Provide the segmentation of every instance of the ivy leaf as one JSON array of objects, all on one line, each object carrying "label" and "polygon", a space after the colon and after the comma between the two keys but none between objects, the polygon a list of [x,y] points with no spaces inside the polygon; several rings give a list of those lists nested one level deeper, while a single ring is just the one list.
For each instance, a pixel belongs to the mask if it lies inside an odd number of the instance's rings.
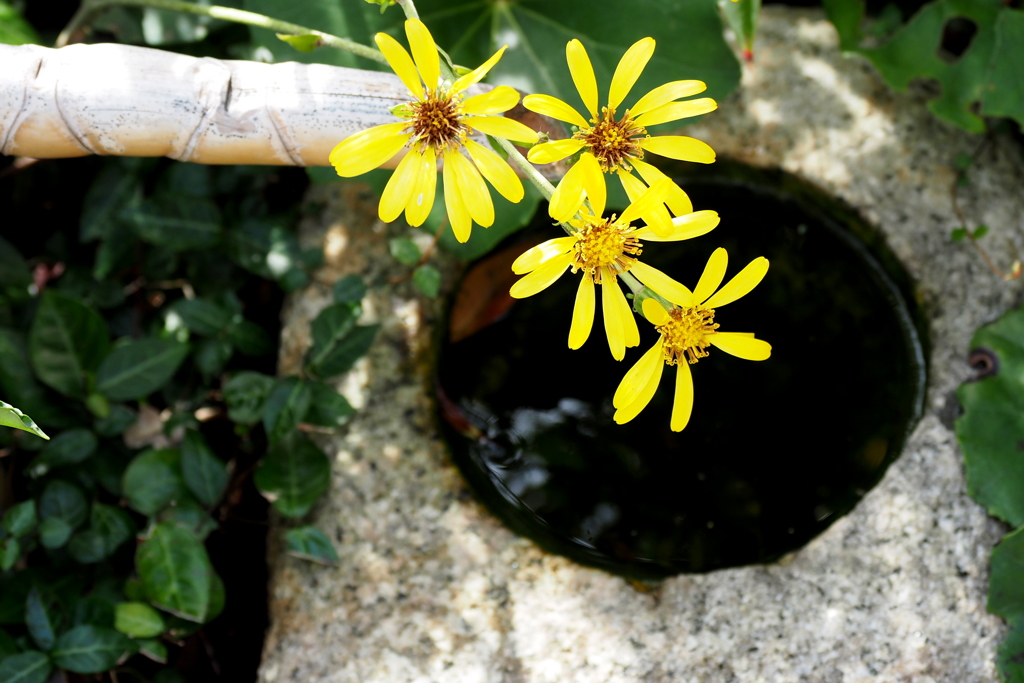
[{"label": "ivy leaf", "polygon": [[52,667],[49,659],[46,654],[35,650],[30,650],[23,653],[7,657],[0,661],[0,683],[44,683],[48,680]]},{"label": "ivy leaf", "polygon": [[128,342],[115,348],[103,362],[97,372],[96,383],[97,391],[112,400],[119,401],[142,398],[159,389],[169,381],[189,353],[188,345],[171,339],[147,338]]},{"label": "ivy leaf", "polygon": [[72,298],[47,289],[43,294],[29,333],[29,350],[32,367],[40,380],[65,395],[82,398],[86,392],[87,377],[97,369],[109,350],[109,340],[106,325],[102,317],[93,309]]},{"label": "ivy leaf", "polygon": [[312,526],[304,526],[288,530],[285,535],[288,554],[300,558],[323,564],[336,565],[340,562],[336,551],[330,541],[322,531]]},{"label": "ivy leaf", "polygon": [[115,630],[91,625],[81,625],[70,630],[59,637],[51,653],[53,663],[59,667],[76,673],[85,674],[101,673],[114,667],[123,657],[135,651],[135,647],[131,640]]},{"label": "ivy leaf", "polygon": [[326,455],[310,440],[301,433],[293,431],[283,440],[272,446],[254,476],[254,482],[262,494],[273,503],[275,509],[287,517],[301,517],[307,513],[330,484],[330,462]]}]

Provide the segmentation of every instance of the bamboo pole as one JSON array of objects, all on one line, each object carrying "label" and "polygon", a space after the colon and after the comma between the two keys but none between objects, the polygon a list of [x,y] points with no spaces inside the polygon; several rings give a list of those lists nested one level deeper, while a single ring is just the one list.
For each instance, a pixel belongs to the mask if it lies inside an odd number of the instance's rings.
[{"label": "bamboo pole", "polygon": [[409,93],[394,74],[323,65],[291,63],[270,64],[191,57],[149,48],[112,44],[96,44],[53,49],[31,45],[0,45],[0,154],[38,158],[62,158],[89,155],[160,156],[206,164],[258,164],[327,166],[330,152],[339,141],[361,129],[397,120],[388,109],[409,100]]}]

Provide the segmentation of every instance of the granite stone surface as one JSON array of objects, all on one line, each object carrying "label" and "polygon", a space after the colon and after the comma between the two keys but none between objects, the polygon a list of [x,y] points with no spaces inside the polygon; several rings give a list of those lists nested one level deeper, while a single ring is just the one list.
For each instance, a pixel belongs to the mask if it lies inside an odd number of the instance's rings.
[{"label": "granite stone surface", "polygon": [[[911,274],[930,322],[931,352],[925,414],[902,455],[855,509],[800,551],[776,564],[680,576],[647,588],[547,553],[505,529],[471,496],[440,441],[431,390],[432,350],[442,320],[438,305],[417,295],[409,282],[380,286],[406,271],[387,256],[387,238],[398,232],[375,219],[375,199],[357,186],[319,186],[311,194],[325,209],[304,225],[302,239],[325,245],[326,264],[310,289],[292,297],[286,308],[281,372],[294,372],[309,342],[308,323],[329,300],[331,283],[344,274],[362,271],[373,284],[364,318],[384,324],[374,349],[337,386],[361,410],[344,432],[316,437],[333,461],[332,488],[309,518],[335,541],[341,566],[324,568],[281,553],[282,522],[271,535],[271,620],[260,676],[262,682],[450,683],[648,682],[967,683],[998,681],[993,655],[1006,626],[985,610],[990,550],[1006,530],[966,495],[962,462],[952,429],[956,386],[971,374],[965,362],[972,332],[1021,301],[1022,285],[997,279],[967,243],[951,243],[950,231],[959,225],[951,205],[954,155],[975,152],[982,140],[935,120],[926,109],[927,86],[891,93],[864,61],[841,58],[834,30],[818,12],[769,8],[764,13],[753,65],[746,66],[741,90],[688,134],[707,141],[722,155],[758,166],[782,168],[845,200],[880,228]],[[1003,266],[1024,250],[1024,170],[1020,150],[1005,141],[985,147],[958,201],[969,221],[992,228],[985,244]]]}]

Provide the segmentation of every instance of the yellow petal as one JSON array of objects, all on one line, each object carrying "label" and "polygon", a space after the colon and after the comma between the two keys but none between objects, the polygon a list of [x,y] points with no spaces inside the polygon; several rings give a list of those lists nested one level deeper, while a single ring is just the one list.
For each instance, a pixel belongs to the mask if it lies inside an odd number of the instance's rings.
[{"label": "yellow petal", "polygon": [[615,71],[611,82],[608,105],[610,109],[617,109],[641,74],[652,55],[655,48],[655,40],[649,36],[635,43],[629,48],[620,60]]},{"label": "yellow petal", "polygon": [[684,286],[657,269],[638,261],[631,266],[630,272],[645,285],[670,302],[682,307],[687,308],[692,305],[693,297],[689,289]]},{"label": "yellow petal", "polygon": [[769,263],[765,257],[759,257],[752,261],[707,301],[703,302],[703,308],[718,308],[739,299],[748,293],[762,280],[768,269]]},{"label": "yellow petal", "polygon": [[386,33],[376,33],[375,38],[376,44],[387,60],[392,69],[417,100],[423,100],[424,94],[419,75],[413,62],[405,48],[396,40]]},{"label": "yellow petal", "polygon": [[655,365],[664,365],[663,350],[664,337],[659,337],[658,342],[642,356],[624,376],[613,396],[613,407],[620,409],[634,402],[656,369]]},{"label": "yellow petal", "polygon": [[458,93],[463,91],[470,86],[482,80],[487,74],[499,61],[508,45],[502,47],[483,64],[472,71],[456,80],[451,89],[453,92]]},{"label": "yellow petal", "polygon": [[467,242],[471,234],[472,222],[470,215],[462,199],[452,164],[445,163],[442,170],[443,186],[447,214],[457,241],[461,243]]},{"label": "yellow petal", "polygon": [[659,235],[649,228],[642,228],[633,233],[637,238],[648,241],[679,241],[705,235],[719,225],[720,219],[716,211],[702,210],[672,219],[673,228],[666,235]]},{"label": "yellow petal", "polygon": [[664,362],[657,362],[652,365],[650,374],[633,401],[616,411],[612,419],[618,424],[624,424],[635,418],[648,404],[656,392],[665,366]]},{"label": "yellow petal", "polygon": [[421,76],[428,90],[434,90],[438,87],[440,76],[439,56],[436,45],[427,27],[418,19],[408,19],[405,23],[405,28],[411,49],[413,58]]},{"label": "yellow petal", "polygon": [[[665,200],[674,215],[679,216],[687,214],[693,211],[692,203],[687,195],[678,185],[673,182],[673,186]],[[645,182],[649,186],[662,179],[669,178],[665,174],[655,167],[645,162],[634,158],[631,162]]]},{"label": "yellow petal", "polygon": [[[592,155],[584,154],[577,163],[573,165],[561,180],[549,201],[549,215],[558,222],[565,222],[579,211],[585,195],[588,170],[588,163],[583,160],[589,157],[591,162],[597,164],[596,160]],[[599,166],[596,173],[601,174]]]},{"label": "yellow petal", "polygon": [[655,326],[662,326],[670,320],[670,316],[660,302],[652,298],[646,298],[642,304],[642,310],[645,318]]},{"label": "yellow petal", "polygon": [[703,92],[706,88],[705,83],[697,80],[684,80],[671,82],[658,87],[645,94],[629,111],[634,117],[678,99]]},{"label": "yellow petal", "polygon": [[467,151],[485,178],[497,189],[499,193],[511,202],[518,203],[524,197],[524,189],[521,181],[506,161],[501,158],[497,153],[467,138],[465,145]]},{"label": "yellow petal", "polygon": [[640,147],[652,153],[679,160],[701,163],[713,163],[715,159],[715,152],[710,146],[703,142],[686,136],[655,136],[640,140]]},{"label": "yellow petal", "polygon": [[693,391],[692,375],[688,363],[682,361],[678,363],[674,398],[670,426],[671,430],[677,432],[682,431],[688,423],[692,413],[693,401],[694,396]]},{"label": "yellow petal", "polygon": [[598,95],[596,79],[591,62],[583,45],[578,39],[573,39],[567,44],[566,53],[567,61],[572,78],[582,100],[592,119],[596,119],[598,115]]},{"label": "yellow petal", "polygon": [[653,209],[664,201],[664,198],[668,193],[673,182],[667,178],[649,187],[640,198],[630,204],[623,212],[619,218],[619,222],[628,224],[642,216],[653,214]]},{"label": "yellow petal", "polygon": [[577,238],[570,236],[548,240],[529,249],[518,257],[513,263],[511,269],[515,274],[523,274],[534,270],[554,257],[561,256],[571,251]]},{"label": "yellow petal", "polygon": [[519,101],[519,94],[515,89],[508,86],[497,86],[491,91],[470,97],[464,101],[462,107],[465,114],[484,115],[502,113],[514,107]]},{"label": "yellow petal", "polygon": [[380,125],[357,132],[338,143],[329,155],[329,161],[335,168],[339,176],[350,177],[361,175],[378,167],[396,155],[408,141],[410,136],[402,131],[406,124],[401,122]]},{"label": "yellow petal", "polygon": [[435,197],[437,180],[437,173],[435,153],[432,147],[426,147],[419,163],[419,170],[417,184],[407,204],[405,217],[410,226],[417,227],[423,224],[431,211]]},{"label": "yellow petal", "polygon": [[697,285],[693,291],[693,297],[695,301],[702,302],[709,298],[718,288],[722,283],[727,268],[728,258],[726,250],[722,248],[717,248],[708,259],[706,266]]},{"label": "yellow petal", "polygon": [[584,273],[577,291],[568,342],[569,349],[577,350],[587,341],[592,329],[595,310],[595,288],[593,280],[588,274]]},{"label": "yellow petal", "polygon": [[523,106],[529,110],[544,115],[584,128],[589,127],[588,121],[572,107],[561,100],[552,96],[540,94],[541,95],[527,95],[523,100]]},{"label": "yellow petal", "polygon": [[565,271],[571,263],[572,255],[568,253],[550,259],[540,267],[526,275],[515,283],[510,289],[509,295],[515,298],[523,298],[531,296],[545,289],[555,282]]},{"label": "yellow petal", "polygon": [[717,109],[717,103],[712,98],[702,98],[695,100],[680,102],[672,102],[653,109],[637,117],[635,123],[642,126],[647,127],[708,113]]},{"label": "yellow petal", "polygon": [[495,116],[486,116],[482,117],[470,117],[462,119],[463,123],[485,134],[518,142],[532,143],[537,140],[538,134],[527,126],[512,119]]},{"label": "yellow petal", "polygon": [[606,334],[611,354],[615,360],[623,360],[625,352],[625,332],[622,319],[619,312],[617,295],[622,298],[622,293],[616,278],[610,272],[608,268],[602,267],[602,310]]},{"label": "yellow petal", "polygon": [[582,140],[570,139],[565,139],[540,144],[533,147],[528,151],[527,157],[530,162],[536,164],[546,164],[556,162],[574,154],[586,144]]},{"label": "yellow petal", "polygon": [[725,333],[717,332],[707,337],[711,344],[732,355],[746,360],[759,361],[765,360],[771,356],[771,346],[765,341],[744,333]]},{"label": "yellow petal", "polygon": [[472,219],[482,226],[487,228],[494,223],[494,212],[492,199],[482,177],[474,165],[459,152],[451,152],[445,158],[445,163],[452,165],[462,200]]},{"label": "yellow petal", "polygon": [[389,180],[382,194],[379,206],[379,218],[385,222],[392,222],[404,211],[416,187],[421,167],[422,158],[417,152],[409,152],[401,161]]}]

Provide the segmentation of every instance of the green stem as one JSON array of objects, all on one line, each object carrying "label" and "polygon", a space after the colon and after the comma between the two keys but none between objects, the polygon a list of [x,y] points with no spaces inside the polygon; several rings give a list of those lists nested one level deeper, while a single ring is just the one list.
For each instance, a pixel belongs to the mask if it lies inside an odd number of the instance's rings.
[{"label": "green stem", "polygon": [[388,64],[382,53],[374,48],[343,38],[309,28],[243,10],[219,6],[204,6],[178,0],[85,0],[56,41],[56,47],[62,47],[66,45],[74,32],[88,24],[96,14],[107,8],[117,6],[137,6],[188,13],[264,28],[278,33],[294,35],[316,35],[323,46],[343,50],[370,60]]}]

